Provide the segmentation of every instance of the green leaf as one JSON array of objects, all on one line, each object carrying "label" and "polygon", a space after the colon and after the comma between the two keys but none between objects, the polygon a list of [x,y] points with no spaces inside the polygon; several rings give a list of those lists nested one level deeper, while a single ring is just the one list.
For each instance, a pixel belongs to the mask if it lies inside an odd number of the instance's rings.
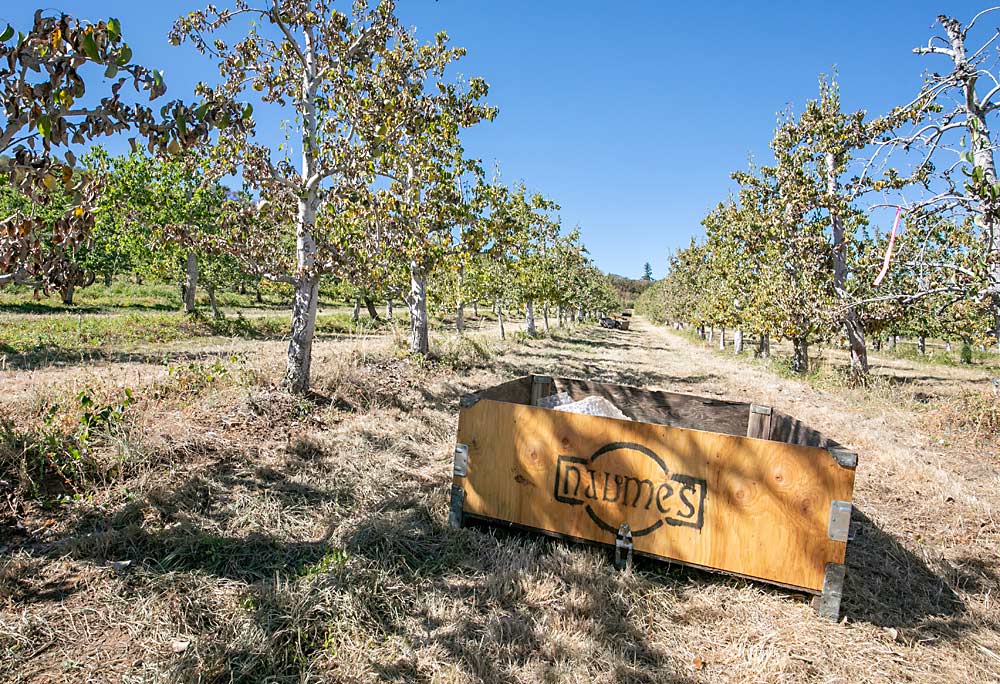
[{"label": "green leaf", "polygon": [[0,36],[0,42],[5,42],[14,36],[14,30],[8,23],[5,29]]},{"label": "green leaf", "polygon": [[113,78],[117,75],[118,71],[118,67],[113,63],[109,63],[103,75],[107,78]]},{"label": "green leaf", "polygon": [[112,39],[116,40],[120,37],[121,33],[121,26],[119,21],[115,18],[108,19],[108,32]]},{"label": "green leaf", "polygon": [[43,138],[48,138],[51,131],[51,123],[49,117],[45,115],[43,115],[38,118],[36,125],[37,129]]},{"label": "green leaf", "polygon": [[244,107],[242,113],[242,118],[245,120],[249,119],[253,112],[253,107],[251,103],[247,103]]},{"label": "green leaf", "polygon": [[92,34],[88,34],[84,37],[83,44],[83,48],[88,57],[94,61],[100,61],[100,54],[95,40]]},{"label": "green leaf", "polygon": [[118,56],[117,61],[118,66],[123,66],[131,60],[132,56],[132,50],[126,43],[120,48]]}]

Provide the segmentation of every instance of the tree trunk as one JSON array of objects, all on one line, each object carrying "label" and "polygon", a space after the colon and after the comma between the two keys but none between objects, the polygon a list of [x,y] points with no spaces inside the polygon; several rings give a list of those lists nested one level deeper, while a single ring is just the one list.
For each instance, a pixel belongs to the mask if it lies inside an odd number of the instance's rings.
[{"label": "tree trunk", "polygon": [[890,336],[890,347],[892,350],[896,350],[897,346],[898,336],[894,334],[894,335]]},{"label": "tree trunk", "polygon": [[945,343],[945,351],[949,353],[952,351],[952,345],[950,341],[951,340],[946,340]]},{"label": "tree trunk", "polygon": [[476,299],[473,303],[474,312],[474,316],[478,319],[479,318],[478,309],[478,302]]},{"label": "tree trunk", "polygon": [[211,309],[214,319],[221,319],[222,317],[220,310],[218,309],[216,297],[216,292],[214,284],[209,284],[206,289],[209,299]]},{"label": "tree trunk", "polygon": [[734,334],[734,348],[733,350],[736,355],[742,354],[743,350],[744,336],[742,328],[737,328]]},{"label": "tree trunk", "polygon": [[357,323],[360,317],[361,297],[356,295],[352,313],[352,322]]},{"label": "tree trunk", "polygon": [[134,278],[135,284],[142,286],[143,282],[143,277],[141,273],[137,272],[134,273]]},{"label": "tree trunk", "polygon": [[69,306],[73,305],[73,301],[75,289],[75,284],[71,281],[65,285],[60,289],[61,299],[63,304]]},{"label": "tree trunk", "polygon": [[391,321],[393,320],[394,314],[393,301],[391,297],[386,300],[386,317]]},{"label": "tree trunk", "polygon": [[792,339],[793,346],[792,371],[801,374],[807,373],[809,369],[808,346],[808,340],[803,337]]},{"label": "tree trunk", "polygon": [[583,309],[582,307],[578,307],[576,317],[577,315],[577,322],[582,322],[583,320]]},{"label": "tree trunk", "polygon": [[197,257],[195,251],[189,250],[186,255],[186,275],[184,284],[182,289],[183,297],[183,311],[187,314],[194,314],[196,310],[196,298],[197,286],[199,278],[199,271]]},{"label": "tree trunk", "polygon": [[411,287],[408,302],[410,313],[411,338],[410,343],[410,352],[425,355],[429,352],[429,326],[427,310],[426,272],[415,262],[411,262],[410,271]]},{"label": "tree trunk", "polygon": [[550,333],[549,312],[548,304],[546,303],[543,307],[543,320],[545,333],[548,334]]},{"label": "tree trunk", "polygon": [[[993,298],[994,336],[998,353],[1000,353],[1000,294],[996,294]],[[1000,287],[1000,273],[997,274],[998,283],[998,287]]]},{"label": "tree trunk", "polygon": [[769,334],[761,334],[758,341],[757,356],[761,358],[768,358],[770,354]]},{"label": "tree trunk", "polygon": [[847,258],[847,241],[842,219],[835,208],[836,204],[835,198],[839,186],[836,169],[837,161],[833,153],[827,152],[826,156],[827,190],[830,197],[830,214],[833,239],[833,281],[834,289],[844,311],[842,322],[850,349],[851,372],[855,375],[867,375],[869,371],[866,345],[862,323],[856,309],[851,303],[850,295],[847,290],[848,269]]},{"label": "tree trunk", "polygon": [[725,327],[721,327],[719,337],[719,350],[724,352],[726,345],[726,331]]},{"label": "tree trunk", "polygon": [[311,349],[314,336],[318,294],[319,278],[315,276],[310,277],[302,276],[296,284],[292,306],[291,333],[287,356],[286,370],[283,384],[290,392],[302,394],[308,390],[311,365]]},{"label": "tree trunk", "polygon": [[501,339],[505,339],[505,332],[503,316],[502,307],[498,301],[495,306],[498,322],[499,334]]},{"label": "tree trunk", "polygon": [[260,288],[260,281],[258,280],[255,285],[255,301],[260,304],[264,303],[262,295]]},{"label": "tree trunk", "polygon": [[699,339],[704,340],[706,339],[706,333],[705,326],[700,324],[697,328],[697,332]]},{"label": "tree trunk", "polygon": [[526,330],[527,334],[533,337],[537,335],[534,313],[534,303],[530,300],[525,304],[526,318],[525,316],[526,324]]},{"label": "tree trunk", "polygon": [[714,326],[712,326],[708,328],[707,337],[707,342],[712,343],[714,339]]},{"label": "tree trunk", "polygon": [[105,272],[103,278],[104,276],[104,285],[109,288],[113,283],[113,276],[111,272]]},{"label": "tree trunk", "polygon": [[369,296],[364,296],[362,299],[364,303],[371,320],[379,320],[379,314],[373,300]]},{"label": "tree trunk", "polygon": [[464,316],[464,302],[461,300],[459,300],[456,306],[456,329],[460,334],[464,332],[465,323]]},{"label": "tree trunk", "polygon": [[882,341],[880,337],[874,337],[873,340],[873,346],[876,351],[881,351],[882,343]]},{"label": "tree trunk", "polygon": [[564,326],[564,308],[561,304],[557,308],[557,326],[561,328]]},{"label": "tree trunk", "polygon": [[926,339],[924,335],[918,336],[917,344],[918,352],[921,356],[925,355],[926,351]]},{"label": "tree trunk", "polygon": [[[320,201],[316,184],[306,182],[306,191],[299,196],[296,232],[296,271],[295,288],[292,306],[291,330],[283,386],[292,393],[303,394],[309,390],[312,346],[314,336],[318,301],[319,274],[316,270],[317,247],[313,235]],[[302,154],[301,179],[311,179],[316,172],[317,164],[315,148],[317,137],[316,102],[318,81],[312,25],[304,30],[304,60],[302,100],[305,104],[302,119]]]}]

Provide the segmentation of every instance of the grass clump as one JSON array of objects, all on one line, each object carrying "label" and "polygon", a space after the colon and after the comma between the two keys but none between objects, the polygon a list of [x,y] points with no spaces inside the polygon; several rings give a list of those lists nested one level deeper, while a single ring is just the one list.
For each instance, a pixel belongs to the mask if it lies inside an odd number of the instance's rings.
[{"label": "grass clump", "polygon": [[134,401],[131,390],[125,387],[120,393],[103,395],[87,387],[75,395],[72,400],[45,405],[36,425],[20,428],[9,418],[0,422],[0,473],[9,486],[16,481],[15,497],[34,499],[46,505],[84,496],[89,490],[121,475],[128,450],[120,447],[129,443],[128,434],[131,428],[131,407]]},{"label": "grass clump", "polygon": [[997,445],[1000,441],[1000,393],[995,385],[991,388],[966,391],[939,404],[938,409],[931,414],[931,426],[934,431],[947,433],[964,435],[974,441]]}]

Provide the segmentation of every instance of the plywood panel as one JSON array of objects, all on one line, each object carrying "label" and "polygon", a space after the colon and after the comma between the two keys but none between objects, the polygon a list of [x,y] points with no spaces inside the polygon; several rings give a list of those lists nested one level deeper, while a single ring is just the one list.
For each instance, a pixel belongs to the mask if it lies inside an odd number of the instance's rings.
[{"label": "plywood panel", "polygon": [[855,471],[839,466],[825,450],[737,436],[567,413],[528,406],[485,400],[461,411],[457,441],[469,446],[468,475],[454,480],[465,492],[463,510],[467,513],[612,545],[619,525],[626,521],[633,529],[635,551],[820,592],[826,563],[843,563],[846,543],[831,540],[827,534],[831,501],[851,501]]}]

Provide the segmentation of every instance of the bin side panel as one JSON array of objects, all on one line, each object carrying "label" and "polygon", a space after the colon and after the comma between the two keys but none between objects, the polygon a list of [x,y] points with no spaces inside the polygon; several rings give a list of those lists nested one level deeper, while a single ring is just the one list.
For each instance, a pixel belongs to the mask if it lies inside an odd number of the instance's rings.
[{"label": "bin side panel", "polygon": [[832,501],[852,501],[854,470],[842,467],[823,449],[645,423],[602,418],[485,400],[460,412],[458,441],[469,446],[468,475],[455,478],[455,484],[464,488],[464,512],[601,543],[613,544],[619,525],[627,522],[633,531],[635,551],[818,592],[822,590],[826,563],[843,563],[846,545],[827,536]]}]

